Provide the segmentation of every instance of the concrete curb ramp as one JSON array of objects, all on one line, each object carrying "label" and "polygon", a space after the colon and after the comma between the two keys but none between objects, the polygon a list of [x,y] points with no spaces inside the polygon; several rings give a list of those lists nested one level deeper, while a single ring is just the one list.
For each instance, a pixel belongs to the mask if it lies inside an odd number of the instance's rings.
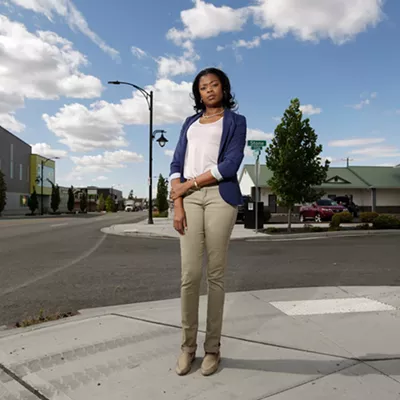
[{"label": "concrete curb ramp", "polygon": [[261,291],[227,294],[222,345],[222,361],[218,373],[206,379],[199,372],[205,326],[206,298],[201,297],[198,357],[189,375],[180,378],[175,374],[174,369],[180,346],[180,299],[84,310],[81,315],[55,323],[0,333],[0,399],[45,400],[166,399],[180,400],[193,399],[243,400],[266,399],[280,400],[361,399],[398,400],[400,395],[400,342],[397,337],[400,327],[400,288],[386,287],[328,287]]}]

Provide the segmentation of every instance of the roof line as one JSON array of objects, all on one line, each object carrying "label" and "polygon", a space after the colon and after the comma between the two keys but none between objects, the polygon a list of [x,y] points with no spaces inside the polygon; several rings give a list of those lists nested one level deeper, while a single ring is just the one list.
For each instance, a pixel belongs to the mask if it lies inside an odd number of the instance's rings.
[{"label": "roof line", "polygon": [[350,165],[349,167],[347,167],[355,176],[367,185],[367,186],[372,187],[372,185],[364,179],[361,176],[351,169]]},{"label": "roof line", "polygon": [[23,143],[24,144],[30,147],[31,148],[33,147],[28,143],[23,140],[19,137],[2,126],[0,124],[0,128],[6,132],[8,134],[12,136],[16,139]]}]

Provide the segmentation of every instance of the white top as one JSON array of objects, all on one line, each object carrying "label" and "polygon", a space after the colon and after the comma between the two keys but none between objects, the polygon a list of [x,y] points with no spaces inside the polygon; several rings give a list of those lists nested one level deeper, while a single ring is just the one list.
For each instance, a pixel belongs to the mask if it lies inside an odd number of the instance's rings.
[{"label": "white top", "polygon": [[[187,138],[188,142],[185,156],[184,169],[184,179],[192,179],[210,170],[213,176],[219,181],[223,179],[218,169],[218,158],[219,152],[223,129],[223,117],[216,122],[205,124],[200,123],[199,119],[194,122],[189,128],[187,134]],[[170,175],[170,180],[180,178],[180,173]]]}]

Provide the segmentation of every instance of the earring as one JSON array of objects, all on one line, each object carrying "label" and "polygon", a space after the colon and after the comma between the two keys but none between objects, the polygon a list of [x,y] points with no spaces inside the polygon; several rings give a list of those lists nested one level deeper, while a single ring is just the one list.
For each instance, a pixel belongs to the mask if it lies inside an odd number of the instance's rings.
[{"label": "earring", "polygon": [[200,99],[200,103],[203,103],[203,101],[204,100]]}]

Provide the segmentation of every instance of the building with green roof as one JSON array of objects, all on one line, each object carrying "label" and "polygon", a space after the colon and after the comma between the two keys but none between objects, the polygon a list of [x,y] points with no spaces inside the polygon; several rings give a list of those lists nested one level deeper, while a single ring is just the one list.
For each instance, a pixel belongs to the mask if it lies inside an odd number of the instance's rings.
[{"label": "building with green roof", "polygon": [[[351,166],[347,167],[329,167],[328,174],[326,181],[320,186],[325,192],[324,197],[349,196],[353,198],[354,203],[358,205],[363,211],[375,210],[379,212],[396,213],[400,213],[400,167],[358,166]],[[264,205],[269,207],[271,212],[281,212],[285,210],[280,208],[276,197],[269,187],[268,182],[272,176],[272,172],[265,165],[261,165],[259,176],[260,198]],[[254,195],[256,178],[254,165],[244,165],[239,177],[239,181],[241,189],[243,195]]]}]

